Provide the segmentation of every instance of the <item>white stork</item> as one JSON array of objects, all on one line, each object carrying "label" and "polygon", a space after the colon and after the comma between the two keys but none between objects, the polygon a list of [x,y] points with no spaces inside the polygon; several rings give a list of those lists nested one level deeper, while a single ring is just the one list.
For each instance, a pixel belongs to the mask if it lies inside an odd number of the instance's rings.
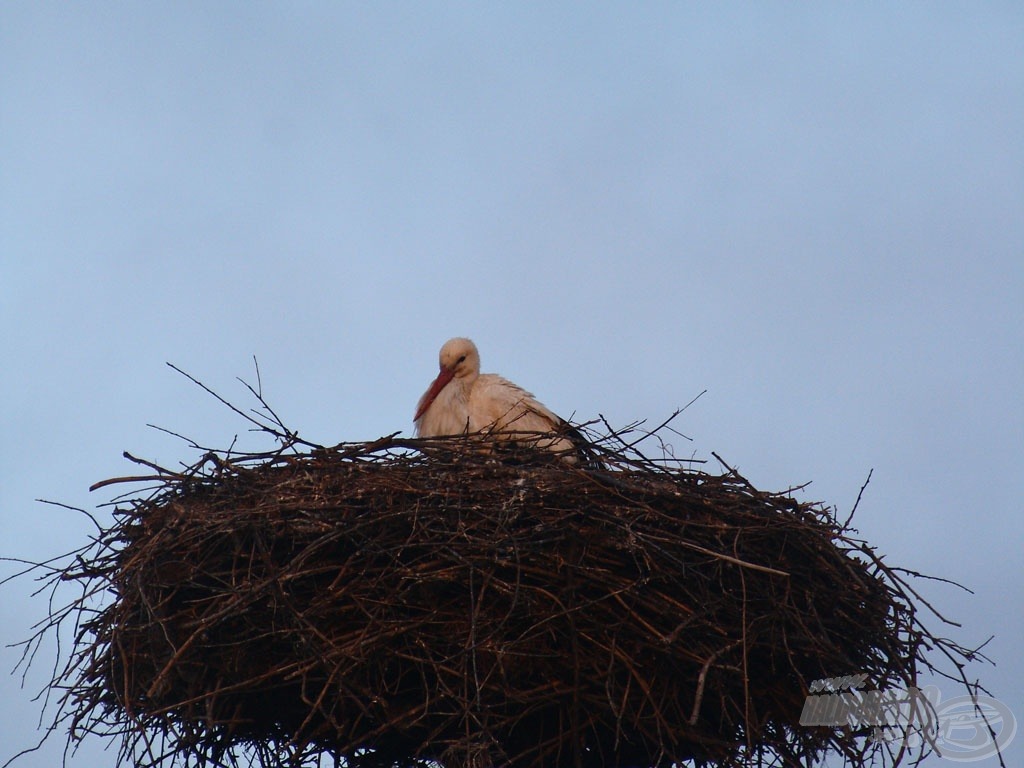
[{"label": "white stork", "polygon": [[[439,374],[420,399],[414,418],[417,436],[424,437],[481,433],[493,435],[502,434],[510,440],[520,440],[563,455],[570,463],[577,460],[576,452],[580,446],[572,439],[581,440],[579,433],[537,400],[532,394],[497,374],[481,374],[479,353],[474,343],[466,338],[452,338],[443,345],[439,354]],[[539,439],[536,434],[509,434],[514,433],[548,433],[559,432],[569,437],[551,437]]]}]

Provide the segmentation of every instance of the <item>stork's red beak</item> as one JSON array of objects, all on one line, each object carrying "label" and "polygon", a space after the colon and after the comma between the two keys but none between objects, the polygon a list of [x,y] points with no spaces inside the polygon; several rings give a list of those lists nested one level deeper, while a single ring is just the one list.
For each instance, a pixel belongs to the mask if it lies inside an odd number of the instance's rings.
[{"label": "stork's red beak", "polygon": [[454,371],[446,368],[441,368],[440,372],[421,399],[414,417],[414,422],[418,421],[429,408],[443,388],[450,382],[454,375]]}]

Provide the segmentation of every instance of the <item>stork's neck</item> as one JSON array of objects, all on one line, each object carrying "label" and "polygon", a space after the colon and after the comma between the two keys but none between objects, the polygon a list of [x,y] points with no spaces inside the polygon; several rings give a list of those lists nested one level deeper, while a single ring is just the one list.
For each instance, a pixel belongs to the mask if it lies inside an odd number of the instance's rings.
[{"label": "stork's neck", "polygon": [[452,379],[444,388],[438,396],[438,400],[451,404],[458,404],[463,407],[469,402],[472,389],[478,378],[478,374],[470,373],[463,376],[459,376]]}]

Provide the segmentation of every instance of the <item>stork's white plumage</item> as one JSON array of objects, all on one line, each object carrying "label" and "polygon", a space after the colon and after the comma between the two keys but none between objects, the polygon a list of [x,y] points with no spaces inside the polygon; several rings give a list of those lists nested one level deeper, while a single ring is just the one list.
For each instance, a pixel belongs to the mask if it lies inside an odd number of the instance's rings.
[{"label": "stork's white plumage", "polygon": [[417,435],[427,437],[473,433],[500,434],[509,439],[521,439],[548,450],[562,453],[570,460],[574,460],[574,443],[567,438],[551,437],[538,440],[536,435],[516,435],[511,433],[545,433],[565,431],[565,422],[537,400],[531,393],[496,374],[481,374],[479,353],[474,343],[466,338],[453,338],[445,343],[439,353],[439,374],[419,401],[414,419]]}]

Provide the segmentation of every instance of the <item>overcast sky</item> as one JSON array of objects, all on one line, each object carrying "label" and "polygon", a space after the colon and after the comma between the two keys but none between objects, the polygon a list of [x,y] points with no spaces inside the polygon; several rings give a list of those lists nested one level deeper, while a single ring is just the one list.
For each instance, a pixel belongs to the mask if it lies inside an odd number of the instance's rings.
[{"label": "overcast sky", "polygon": [[[656,422],[707,389],[679,419],[676,453],[708,458],[714,450],[766,491],[813,481],[801,497],[849,511],[870,469],[875,471],[855,519],[862,534],[894,564],[959,581],[975,594],[928,582],[923,593],[963,628],[931,627],[970,646],[996,634],[987,651],[997,664],[969,669],[1024,722],[1024,564],[1024,5],[1017,2],[851,4],[541,3],[105,3],[11,2],[0,6],[0,516],[0,555],[39,559],[82,545],[90,531],[82,516],[33,501],[39,497],[94,510],[113,494],[86,490],[96,480],[132,472],[122,450],[167,464],[196,459],[184,443],[146,426],[153,424],[223,447],[247,425],[164,365],[171,361],[242,404],[257,356],[267,397],[292,428],[320,443],[368,439],[411,427],[412,408],[436,371],[438,347],[453,334],[475,338],[486,370],[503,373],[566,417]],[[0,760],[34,742],[46,657],[25,684],[7,674],[19,652],[4,648],[0,661]],[[0,642],[20,641],[47,609],[26,583],[0,589]],[[87,741],[71,766],[107,766],[114,757],[99,739]],[[61,735],[17,766],[51,768],[64,743]],[[1024,762],[1023,733],[1006,754],[1008,765]]]}]

